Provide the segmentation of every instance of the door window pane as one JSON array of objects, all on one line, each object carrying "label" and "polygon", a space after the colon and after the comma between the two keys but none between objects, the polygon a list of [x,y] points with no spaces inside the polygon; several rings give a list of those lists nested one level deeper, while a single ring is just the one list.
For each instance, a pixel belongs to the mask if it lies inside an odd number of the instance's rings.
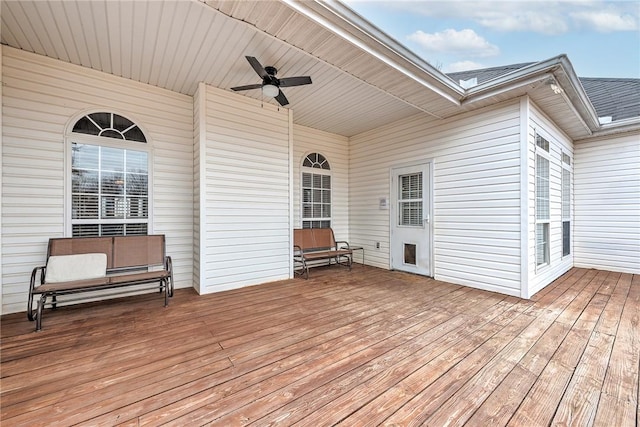
[{"label": "door window pane", "polygon": [[399,185],[398,192],[398,225],[403,226],[423,226],[423,195],[422,180],[423,182],[422,172],[412,174],[399,175],[398,180]]},{"label": "door window pane", "polygon": [[422,226],[422,219],[423,205],[421,201],[419,202],[400,202],[400,214],[399,225],[404,226]]}]

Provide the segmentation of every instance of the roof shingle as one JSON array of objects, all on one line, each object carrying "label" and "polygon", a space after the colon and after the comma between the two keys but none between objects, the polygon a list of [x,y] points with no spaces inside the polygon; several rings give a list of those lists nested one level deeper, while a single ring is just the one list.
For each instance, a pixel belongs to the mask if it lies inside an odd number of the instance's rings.
[{"label": "roof shingle", "polygon": [[[621,120],[640,116],[640,79],[628,78],[580,78],[581,84],[599,117],[611,116],[613,121]],[[505,66],[451,73],[446,74],[458,83],[462,80],[468,80],[475,77],[480,84],[535,63],[519,63]]]}]

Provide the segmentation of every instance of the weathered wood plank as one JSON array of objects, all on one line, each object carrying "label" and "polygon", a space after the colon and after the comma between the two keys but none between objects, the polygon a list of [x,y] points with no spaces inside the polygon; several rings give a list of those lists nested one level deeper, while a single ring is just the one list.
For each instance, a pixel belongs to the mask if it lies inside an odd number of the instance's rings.
[{"label": "weathered wood plank", "polygon": [[574,268],[527,301],[407,274],[359,266],[351,270],[318,267],[309,280],[290,280],[202,296],[186,289],[177,291],[168,308],[163,308],[156,293],[61,308],[47,313],[44,331],[36,334],[24,314],[3,316],[0,334],[0,420],[3,425],[55,426],[82,425],[100,426],[183,425],[343,425],[461,425],[474,426],[533,425],[636,426],[639,420],[638,399],[640,384],[640,276]]},{"label": "weathered wood plank", "polygon": [[620,279],[626,281],[630,279],[631,283],[628,295],[624,305],[602,389],[602,393],[595,418],[594,425],[599,426],[611,425],[624,426],[635,426],[638,418],[640,351],[640,276],[623,275]]}]

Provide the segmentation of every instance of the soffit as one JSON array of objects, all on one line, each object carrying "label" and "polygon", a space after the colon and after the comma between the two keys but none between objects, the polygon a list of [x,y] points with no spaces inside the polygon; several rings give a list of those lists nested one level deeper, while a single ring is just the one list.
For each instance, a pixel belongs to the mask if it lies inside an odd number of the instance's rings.
[{"label": "soffit", "polygon": [[[431,70],[414,55],[365,25],[359,27],[348,19],[359,17],[334,14],[323,4],[314,2],[292,3],[295,7],[307,7],[311,12],[296,10],[282,1],[197,1],[171,0],[161,1],[5,0],[1,2],[2,43],[10,46],[188,95],[194,94],[200,81],[229,91],[231,87],[259,82],[259,78],[245,60],[244,55],[255,56],[264,66],[272,65],[279,69],[278,77],[311,75],[313,85],[285,89],[296,124],[346,136],[352,136],[404,118],[421,111],[436,117],[446,117],[528,94],[538,106],[572,138],[585,138],[599,125],[580,119],[592,115],[574,90],[570,72],[559,72],[558,83],[568,91],[558,96],[537,78],[554,72],[550,67],[562,67],[563,60],[554,58],[521,78],[532,82],[508,79],[498,84],[486,86],[486,96],[473,95],[472,89],[465,93],[441,73]],[[262,100],[261,90],[239,92],[245,96]],[[278,103],[267,97],[263,102]]]},{"label": "soffit", "polygon": [[[441,97],[413,82],[398,78],[396,71],[279,2],[272,1],[212,2],[173,0],[157,2],[95,0],[91,1],[10,1],[2,1],[2,43],[10,46],[188,95],[194,95],[199,82],[228,90],[234,86],[261,82],[245,59],[245,55],[255,56],[264,66],[273,64],[279,71],[278,76],[311,75],[313,85],[284,89],[294,113],[294,123],[346,136],[351,136],[400,119],[417,112],[420,105],[430,106],[442,102]],[[240,93],[251,98],[263,99],[260,89]],[[262,101],[276,104],[275,100],[268,98]],[[406,95],[417,107],[404,100]]]}]

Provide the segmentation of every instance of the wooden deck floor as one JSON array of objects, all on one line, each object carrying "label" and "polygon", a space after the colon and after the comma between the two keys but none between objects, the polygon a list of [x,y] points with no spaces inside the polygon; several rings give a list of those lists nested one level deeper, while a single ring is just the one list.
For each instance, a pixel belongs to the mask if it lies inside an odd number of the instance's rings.
[{"label": "wooden deck floor", "polygon": [[220,425],[387,426],[423,425],[516,426],[575,425],[580,426],[638,426],[640,343],[640,276],[574,268],[529,301],[413,276],[356,265],[351,273],[340,267],[312,269],[310,281],[299,279],[198,297],[192,290],[178,290],[166,310],[158,294],[132,297],[111,302],[64,308],[45,314],[42,333],[35,333],[23,313],[2,318],[1,347],[1,426],[70,425],[141,426],[166,424],[175,426]]}]

